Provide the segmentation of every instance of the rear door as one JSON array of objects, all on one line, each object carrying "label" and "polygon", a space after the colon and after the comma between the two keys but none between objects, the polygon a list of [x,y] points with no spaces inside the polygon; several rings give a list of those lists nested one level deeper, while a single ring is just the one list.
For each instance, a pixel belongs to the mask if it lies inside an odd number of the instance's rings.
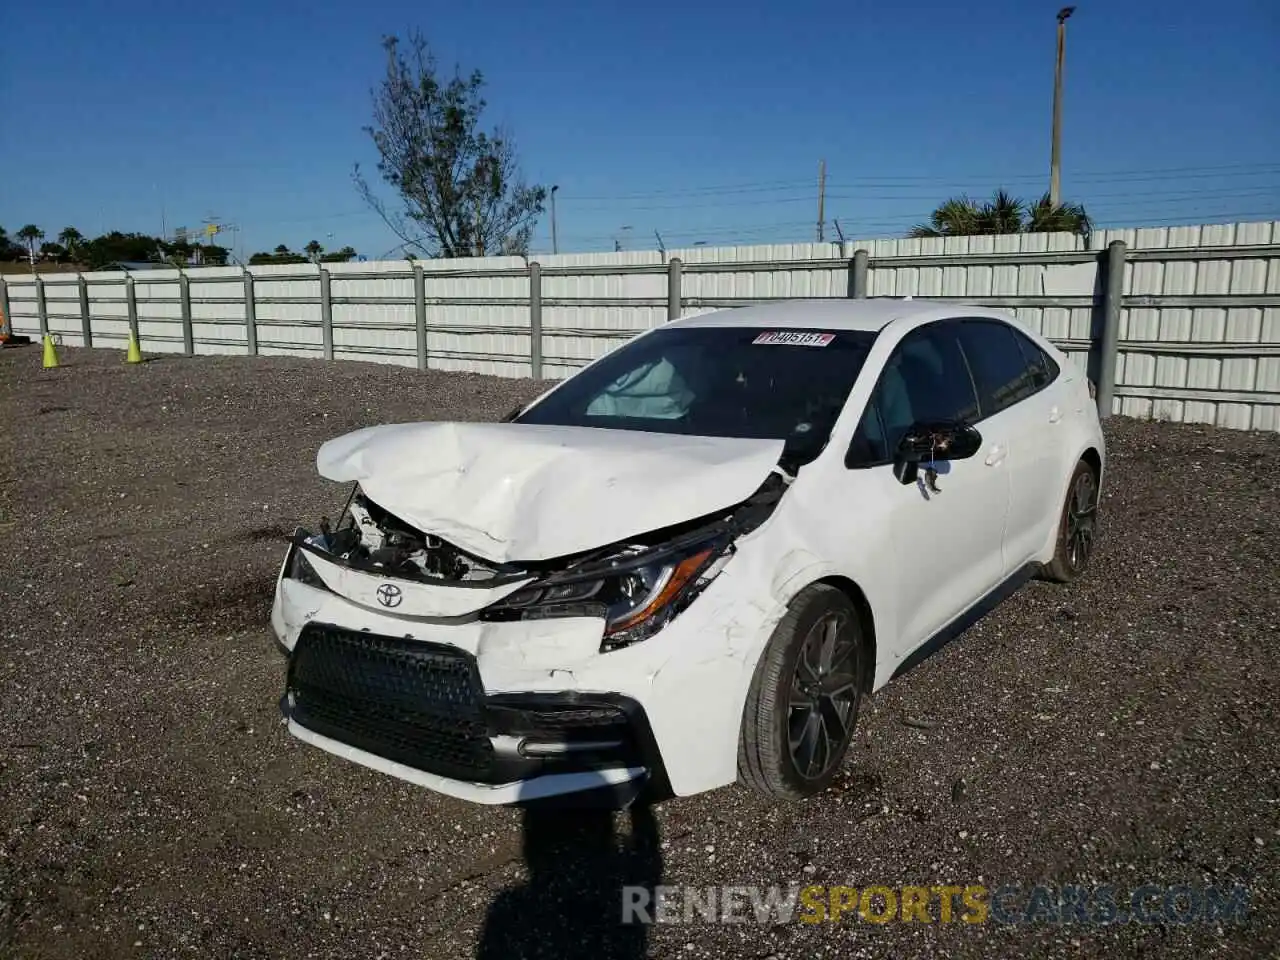
[{"label": "rear door", "polygon": [[996,586],[1004,578],[1003,533],[1009,498],[1006,439],[997,428],[982,429],[984,445],[973,458],[936,463],[938,492],[930,491],[923,481],[903,486],[893,475],[892,455],[903,435],[916,422],[935,420],[973,421],[978,415],[978,403],[954,324],[942,322],[921,326],[906,335],[885,364],[853,440],[847,466],[867,473],[862,479],[874,486],[876,502],[888,504],[891,553],[883,562],[893,565],[896,636],[883,638],[881,650],[897,658],[903,658]]},{"label": "rear door", "polygon": [[985,436],[988,429],[1008,437],[1015,455],[1010,462],[1010,503],[1005,536],[1005,551],[1010,571],[1022,565],[1040,550],[1046,541],[1048,525],[1057,521],[1066,474],[1061,433],[1067,412],[1060,370],[1052,359],[1012,325],[993,318],[966,318],[958,323],[961,344],[974,378],[980,411],[975,425]]}]

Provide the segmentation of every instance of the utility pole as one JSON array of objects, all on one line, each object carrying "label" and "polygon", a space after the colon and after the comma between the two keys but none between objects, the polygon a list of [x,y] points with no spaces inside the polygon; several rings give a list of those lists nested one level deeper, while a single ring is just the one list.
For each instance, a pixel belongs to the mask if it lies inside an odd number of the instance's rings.
[{"label": "utility pole", "polygon": [[1065,53],[1065,22],[1075,10],[1075,6],[1067,6],[1060,9],[1057,15],[1057,34],[1055,74],[1052,115],[1051,163],[1049,198],[1051,206],[1056,208],[1061,200],[1060,189],[1061,108],[1063,72]]},{"label": "utility pole", "polygon": [[553,254],[558,253],[557,223],[556,212],[556,193],[559,189],[558,185],[553,185],[550,191],[551,219],[551,230],[552,236]]},{"label": "utility pole", "polygon": [[825,159],[821,159],[819,163],[818,196],[817,235],[817,241],[822,242],[824,238],[824,214],[825,192],[825,180],[826,176]]}]

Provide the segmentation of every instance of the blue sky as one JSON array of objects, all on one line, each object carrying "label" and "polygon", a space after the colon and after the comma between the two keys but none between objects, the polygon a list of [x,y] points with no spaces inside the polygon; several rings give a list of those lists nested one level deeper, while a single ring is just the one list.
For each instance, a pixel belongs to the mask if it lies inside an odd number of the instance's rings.
[{"label": "blue sky", "polygon": [[[513,130],[528,180],[557,185],[560,251],[652,247],[657,229],[669,246],[813,239],[818,160],[827,163],[827,213],[850,237],[898,236],[950,193],[986,194],[999,185],[1032,197],[1047,187],[1056,0],[769,2],[758,0],[659,2],[305,2],[228,0],[206,4],[44,3],[8,4],[0,22],[0,222],[11,231],[33,221],[52,235],[69,223],[92,235],[105,228],[159,232],[161,224],[196,226],[212,215],[240,225],[245,252],[317,239],[329,248],[349,243],[371,258],[390,252],[396,240],[360,202],[350,180],[354,162],[371,169],[376,157],[366,133],[371,91],[384,68],[381,35],[422,28],[443,61],[486,72],[491,119]],[[1103,225],[1280,218],[1280,4],[1273,0],[1080,0],[1068,26],[1063,165],[1063,196],[1083,202]],[[534,249],[550,249],[549,217],[542,218]]]}]

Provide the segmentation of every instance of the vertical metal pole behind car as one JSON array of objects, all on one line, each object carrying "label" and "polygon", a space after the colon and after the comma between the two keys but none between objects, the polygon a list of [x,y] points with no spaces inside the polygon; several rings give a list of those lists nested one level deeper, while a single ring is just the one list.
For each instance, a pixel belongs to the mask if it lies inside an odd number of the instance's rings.
[{"label": "vertical metal pole behind car", "polygon": [[129,330],[134,341],[141,349],[135,284],[133,275],[127,275],[125,279],[127,314]]},{"label": "vertical metal pole behind car", "polygon": [[415,262],[413,266],[416,343],[417,368],[423,371],[427,370],[429,365],[427,335],[425,291],[425,277],[424,268],[419,264]]},{"label": "vertical metal pole behind car", "polygon": [[668,321],[673,321],[680,317],[682,310],[682,261],[674,256],[668,263],[667,316]]},{"label": "vertical metal pole behind car", "polygon": [[1125,277],[1126,243],[1116,240],[1108,245],[1105,267],[1105,281],[1103,311],[1103,323],[1099,356],[1098,380],[1096,401],[1100,418],[1112,416],[1118,358],[1118,338]]},{"label": "vertical metal pole behind car", "polygon": [[184,355],[189,357],[194,355],[194,337],[191,305],[189,276],[184,272],[180,272],[179,281],[179,293]]},{"label": "vertical metal pole behind car", "polygon": [[320,309],[321,315],[323,358],[331,361],[334,357],[332,307],[331,296],[330,275],[322,265],[319,269],[320,291]]},{"label": "vertical metal pole behind car", "polygon": [[49,335],[49,329],[46,297],[43,278],[37,275],[35,278],[35,284],[40,333],[42,338]]},{"label": "vertical metal pole behind car", "polygon": [[864,249],[859,249],[854,252],[849,269],[848,298],[865,299],[868,295],[869,252]]},{"label": "vertical metal pole behind car", "polygon": [[82,274],[77,274],[78,295],[79,303],[79,313],[81,324],[83,346],[87,348],[92,347],[93,340],[90,307],[89,303],[88,282]]},{"label": "vertical metal pole behind car", "polygon": [[540,264],[536,262],[529,262],[528,269],[530,326],[530,374],[533,379],[541,379],[543,375],[541,272]]},{"label": "vertical metal pole behind car", "polygon": [[255,288],[253,275],[246,269],[243,278],[247,350],[249,356],[256,356],[258,352]]}]

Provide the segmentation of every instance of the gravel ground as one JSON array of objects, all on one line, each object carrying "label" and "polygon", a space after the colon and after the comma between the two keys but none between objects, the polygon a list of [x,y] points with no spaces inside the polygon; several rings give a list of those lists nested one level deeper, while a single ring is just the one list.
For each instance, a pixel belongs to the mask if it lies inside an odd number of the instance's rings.
[{"label": "gravel ground", "polygon": [[[276,711],[284,673],[265,620],[286,531],[336,508],[337,493],[314,475],[314,450],[324,439],[367,424],[411,419],[494,419],[539,388],[532,382],[291,359],[163,358],[129,367],[117,351],[64,350],[62,369],[42,372],[35,347],[0,352],[0,531],[12,538],[0,564],[0,955],[24,957],[654,957],[1275,956],[1280,939],[1280,737],[1277,652],[1280,437],[1114,419],[1102,541],[1092,574],[1069,590],[1034,582],[925,664],[879,693],[865,710],[847,772],[829,793],[799,806],[770,806],[737,787],[661,805],[651,814],[561,817],[472,807],[367,771],[292,740]],[[888,923],[618,925],[620,884],[1062,884],[1113,884],[1124,893],[1145,882],[1250,887],[1248,922],[1106,926]]]}]

